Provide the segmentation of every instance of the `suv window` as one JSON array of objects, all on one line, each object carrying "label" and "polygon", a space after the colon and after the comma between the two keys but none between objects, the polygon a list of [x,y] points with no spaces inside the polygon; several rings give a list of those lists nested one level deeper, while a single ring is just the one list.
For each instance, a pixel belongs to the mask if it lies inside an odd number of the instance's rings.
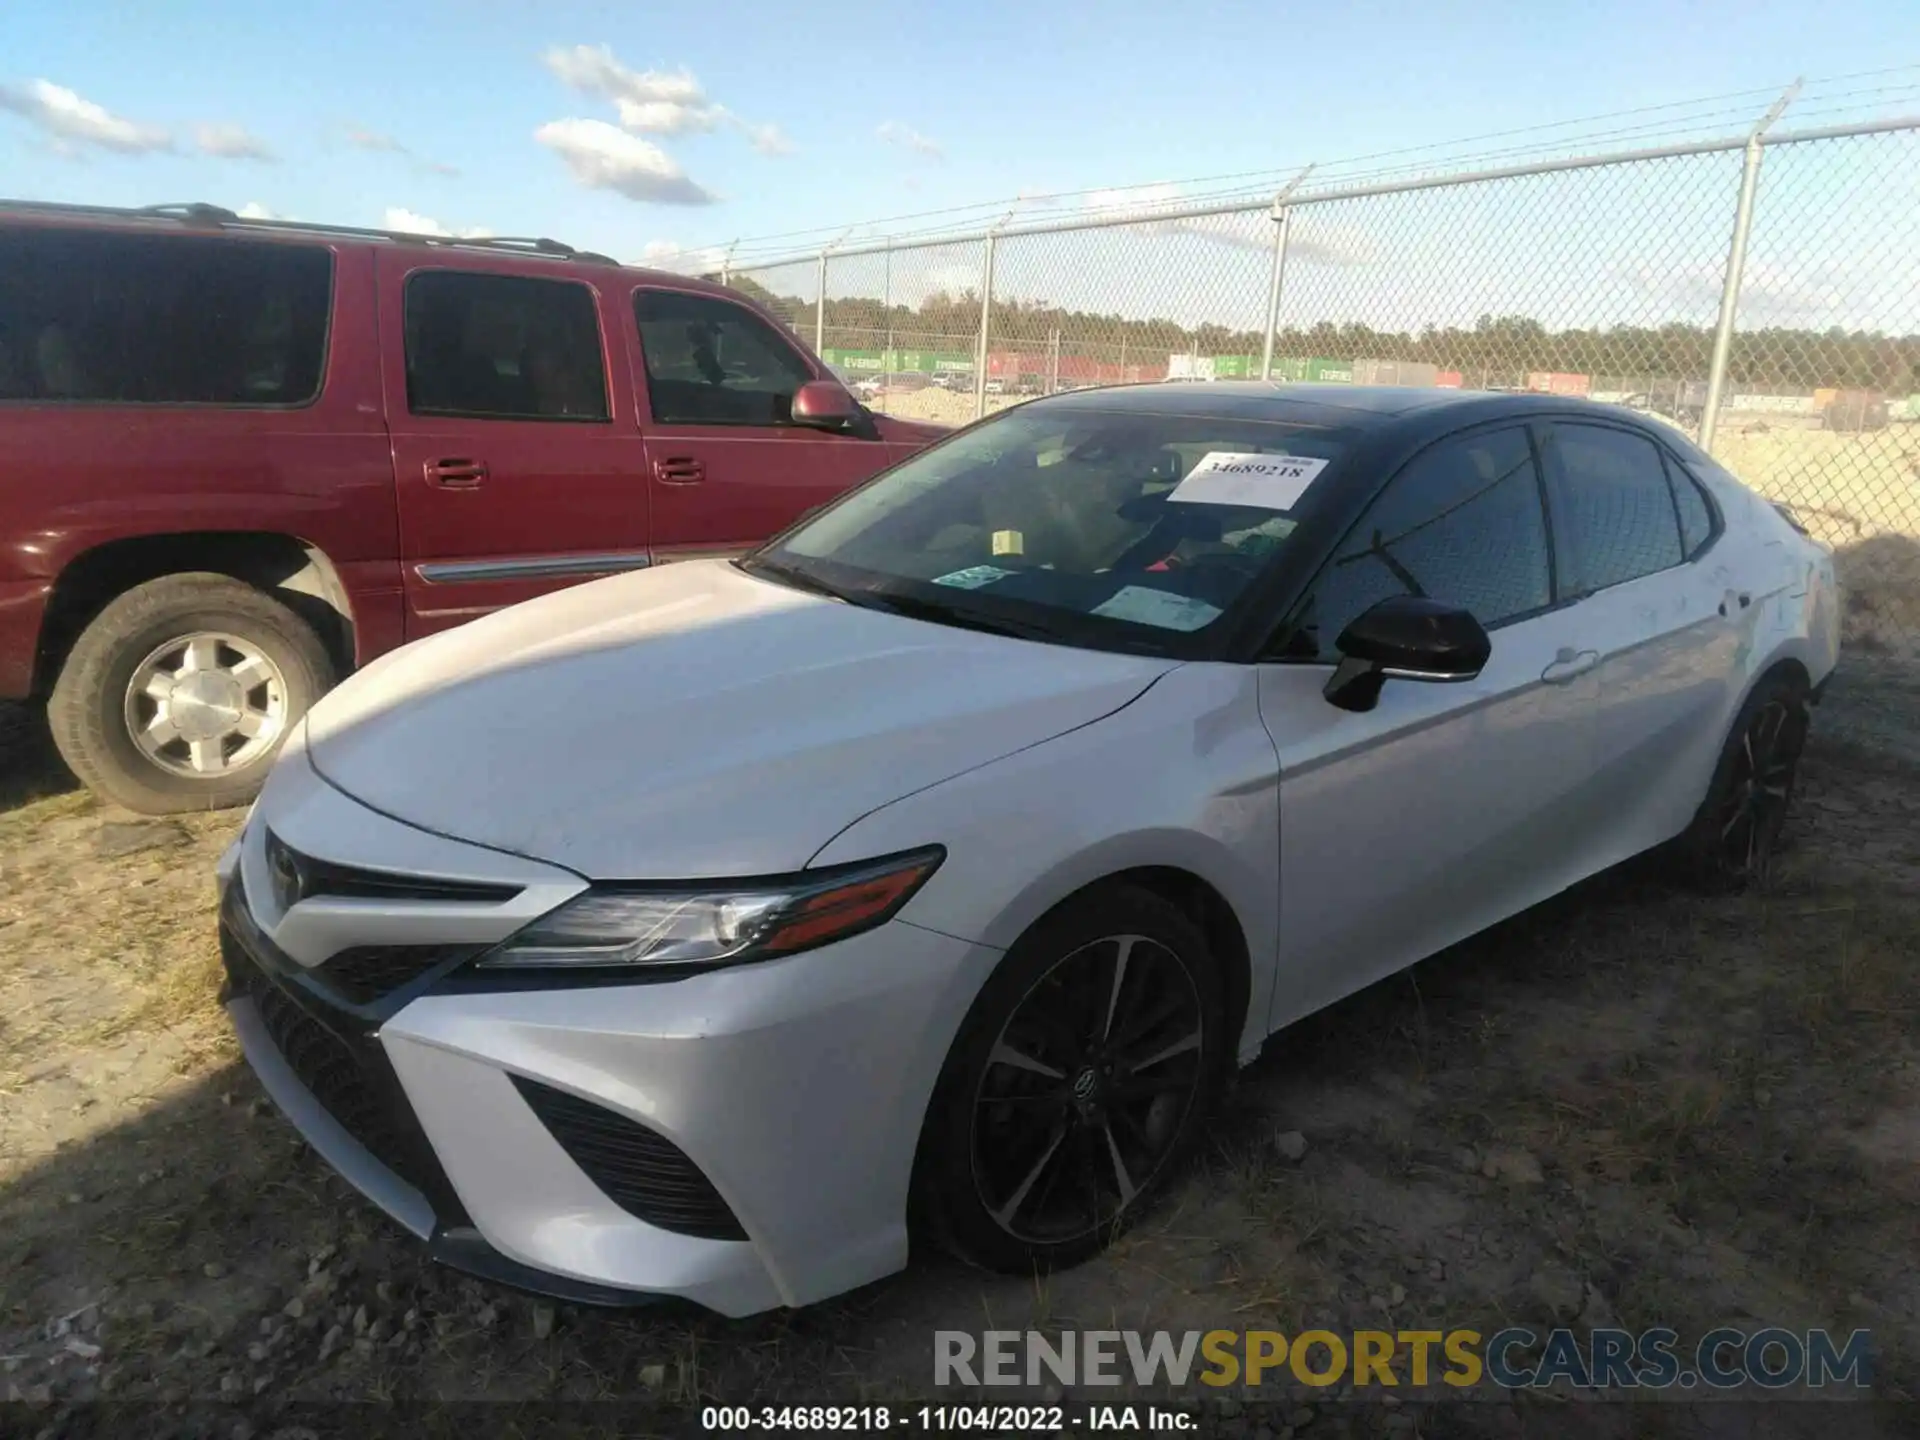
[{"label": "suv window", "polygon": [[1679,516],[1659,450],[1650,439],[1608,427],[1575,423],[1556,423],[1553,430],[1562,478],[1555,495],[1555,513],[1565,570],[1563,591],[1575,595],[1588,594],[1681,564],[1684,558]]},{"label": "suv window", "polygon": [[607,422],[610,417],[596,300],[589,286],[570,281],[430,269],[410,276],[405,290],[405,347],[409,408],[413,414],[544,421]]},{"label": "suv window", "polygon": [[0,401],[298,407],[317,398],[324,368],[332,285],[332,255],[324,247],[193,237],[24,227],[0,230]]},{"label": "suv window", "polygon": [[1312,586],[1287,653],[1290,658],[1333,659],[1338,635],[1353,619],[1383,599],[1405,593],[1463,606],[1488,628],[1546,608],[1552,603],[1552,567],[1538,471],[1525,428],[1514,427],[1453,437],[1433,445],[1403,468],[1360,518]]},{"label": "suv window", "polygon": [[1670,460],[1667,464],[1668,477],[1673,490],[1678,511],[1686,559],[1693,559],[1704,549],[1714,531],[1714,514],[1699,482]]},{"label": "suv window", "polygon": [[807,364],[763,319],[741,306],[719,299],[676,291],[638,290],[633,297],[654,421],[663,424],[770,425],[789,423],[794,392],[814,376]]}]

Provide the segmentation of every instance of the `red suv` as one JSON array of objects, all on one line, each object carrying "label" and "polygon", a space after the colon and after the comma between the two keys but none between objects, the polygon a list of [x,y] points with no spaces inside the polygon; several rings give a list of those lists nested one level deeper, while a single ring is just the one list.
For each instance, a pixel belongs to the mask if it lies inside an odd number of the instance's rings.
[{"label": "red suv", "polygon": [[0,203],[0,700],[46,695],[53,736],[67,762],[93,790],[145,813],[230,806],[255,792],[283,736],[337,675],[401,643],[581,579],[675,560],[741,551],[944,432],[867,412],[768,312],[720,285],[631,268],[548,241],[457,241],[249,221],[204,205],[128,212]]}]

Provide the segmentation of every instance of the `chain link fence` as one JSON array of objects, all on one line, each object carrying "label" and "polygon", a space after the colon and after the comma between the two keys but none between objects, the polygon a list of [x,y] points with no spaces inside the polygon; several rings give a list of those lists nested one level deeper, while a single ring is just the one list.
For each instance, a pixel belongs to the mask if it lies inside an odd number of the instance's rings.
[{"label": "chain link fence", "polygon": [[964,235],[873,244],[722,271],[718,277],[767,302],[878,410],[956,424],[1035,396],[1087,386],[1188,379],[1412,385],[1572,394],[1654,415],[1695,438],[1759,493],[1785,503],[1840,556],[1850,648],[1920,660],[1920,119],[1790,133],[1760,131],[1724,140],[1362,186],[1312,186],[1310,171],[1270,202],[1136,208]]}]

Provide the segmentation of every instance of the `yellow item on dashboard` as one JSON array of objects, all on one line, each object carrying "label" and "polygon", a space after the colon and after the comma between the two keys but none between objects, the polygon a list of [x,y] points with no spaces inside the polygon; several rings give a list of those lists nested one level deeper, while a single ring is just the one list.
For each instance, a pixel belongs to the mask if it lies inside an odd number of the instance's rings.
[{"label": "yellow item on dashboard", "polygon": [[1024,551],[1024,541],[1023,532],[1016,530],[1002,530],[994,532],[992,539],[992,553],[997,556],[1004,555],[1022,555]]}]

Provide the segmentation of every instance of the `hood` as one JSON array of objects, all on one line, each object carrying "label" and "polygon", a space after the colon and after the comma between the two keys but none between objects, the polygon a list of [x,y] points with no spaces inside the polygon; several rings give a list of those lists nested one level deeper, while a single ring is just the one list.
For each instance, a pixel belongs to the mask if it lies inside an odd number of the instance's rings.
[{"label": "hood", "polygon": [[905,419],[876,413],[874,419],[884,440],[898,444],[926,445],[950,435],[954,427],[936,422]]},{"label": "hood", "polygon": [[800,869],[839,830],[885,803],[1102,717],[1127,704],[1175,662],[1029,642],[866,610],[748,576],[723,561],[698,561],[581,585],[489,616],[383,656],[321,701],[307,721],[310,761],[330,783],[378,810],[419,827],[567,867],[593,879],[683,879],[776,874]]}]

